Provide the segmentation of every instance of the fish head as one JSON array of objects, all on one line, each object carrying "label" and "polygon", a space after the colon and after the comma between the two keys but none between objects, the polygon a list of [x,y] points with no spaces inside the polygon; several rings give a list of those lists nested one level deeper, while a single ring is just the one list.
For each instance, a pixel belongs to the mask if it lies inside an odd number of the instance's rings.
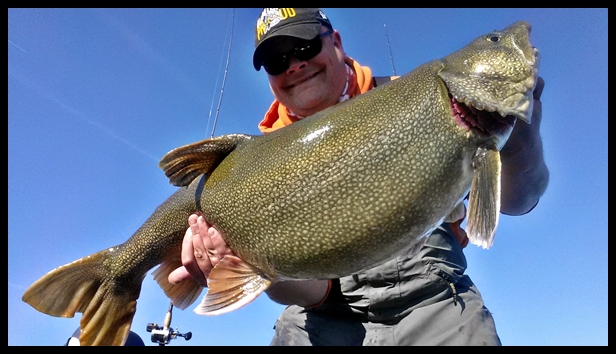
[{"label": "fish head", "polygon": [[533,108],[533,91],[537,81],[540,57],[540,51],[531,45],[530,40],[531,25],[523,21],[519,21],[500,31],[496,30],[478,37],[466,46],[440,60],[444,64],[438,74],[449,91],[452,108],[458,124],[481,135],[496,137],[498,147],[502,147],[512,130],[517,118],[530,124]]}]

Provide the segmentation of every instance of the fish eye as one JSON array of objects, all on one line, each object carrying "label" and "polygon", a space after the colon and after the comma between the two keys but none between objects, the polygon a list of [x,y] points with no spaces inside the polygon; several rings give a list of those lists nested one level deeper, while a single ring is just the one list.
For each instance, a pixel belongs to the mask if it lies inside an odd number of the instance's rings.
[{"label": "fish eye", "polygon": [[488,41],[495,42],[499,42],[500,40],[500,36],[496,34],[489,34],[491,35],[487,35],[486,38]]}]

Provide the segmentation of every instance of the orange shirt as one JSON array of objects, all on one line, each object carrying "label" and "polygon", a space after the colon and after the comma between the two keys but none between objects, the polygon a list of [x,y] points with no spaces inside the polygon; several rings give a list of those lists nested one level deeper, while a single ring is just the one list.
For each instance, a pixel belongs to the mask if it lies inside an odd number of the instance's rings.
[{"label": "orange shirt", "polygon": [[[259,123],[258,127],[262,133],[268,133],[290,124],[300,119],[290,115],[289,116],[288,109],[275,99],[266,113],[264,119]],[[345,57],[345,63],[351,67],[357,80],[354,92],[349,96],[352,97],[366,92],[374,87],[373,78],[371,70],[369,67],[359,65],[356,61],[349,57]]]}]

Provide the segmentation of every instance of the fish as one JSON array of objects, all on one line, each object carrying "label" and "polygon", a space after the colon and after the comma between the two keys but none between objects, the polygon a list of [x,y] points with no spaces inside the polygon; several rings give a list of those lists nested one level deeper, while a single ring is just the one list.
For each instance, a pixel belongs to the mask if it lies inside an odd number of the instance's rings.
[{"label": "fish", "polygon": [[442,58],[430,61],[388,83],[266,135],[226,134],[171,149],[158,164],[178,190],[162,203],[127,241],[51,270],[28,288],[21,299],[37,310],[50,316],[69,317],[82,312],[80,342],[84,345],[123,345],[128,335],[145,275],[157,266],[152,275],[176,308],[184,309],[195,302],[204,288],[192,279],[173,285],[166,280],[171,271],[181,266],[180,252],[189,214],[200,211],[219,232],[236,256],[225,256],[210,272],[206,294],[194,311],[202,315],[222,315],[250,303],[273,283],[280,280],[331,279],[351,275],[418,248],[433,230],[459,212],[468,197],[467,233],[471,243],[486,248],[492,246],[500,211],[500,151],[518,120],[528,124],[532,119],[533,93],[538,77],[540,53],[530,42],[531,25],[522,20],[480,36],[462,48]]}]

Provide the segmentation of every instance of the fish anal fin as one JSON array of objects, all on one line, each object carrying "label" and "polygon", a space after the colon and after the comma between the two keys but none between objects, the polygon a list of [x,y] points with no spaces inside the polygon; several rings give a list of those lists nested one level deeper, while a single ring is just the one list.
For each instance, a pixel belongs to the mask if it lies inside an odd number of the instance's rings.
[{"label": "fish anal fin", "polygon": [[194,279],[189,279],[176,284],[169,283],[168,278],[169,274],[178,267],[182,266],[181,262],[178,258],[177,260],[166,260],[152,273],[154,278],[167,296],[170,298],[174,306],[182,310],[186,309],[189,306],[199,297],[203,289]]},{"label": "fish anal fin", "polygon": [[165,154],[159,163],[159,167],[164,171],[166,176],[170,179],[170,183],[176,186],[187,186],[198,176],[202,174],[208,174],[215,169],[217,165],[241,143],[248,140],[252,139],[252,136],[244,134],[228,134],[217,137],[203,140],[176,148]]},{"label": "fish anal fin", "polygon": [[208,292],[200,304],[194,311],[196,314],[211,316],[227,313],[237,309],[251,302],[271,285],[271,280],[266,274],[237,257],[227,255],[214,267],[208,279]]},{"label": "fish anal fin", "polygon": [[469,199],[469,211],[466,229],[470,242],[486,249],[492,246],[500,215],[501,169],[500,153],[493,149],[479,148],[473,159],[473,175]]}]

